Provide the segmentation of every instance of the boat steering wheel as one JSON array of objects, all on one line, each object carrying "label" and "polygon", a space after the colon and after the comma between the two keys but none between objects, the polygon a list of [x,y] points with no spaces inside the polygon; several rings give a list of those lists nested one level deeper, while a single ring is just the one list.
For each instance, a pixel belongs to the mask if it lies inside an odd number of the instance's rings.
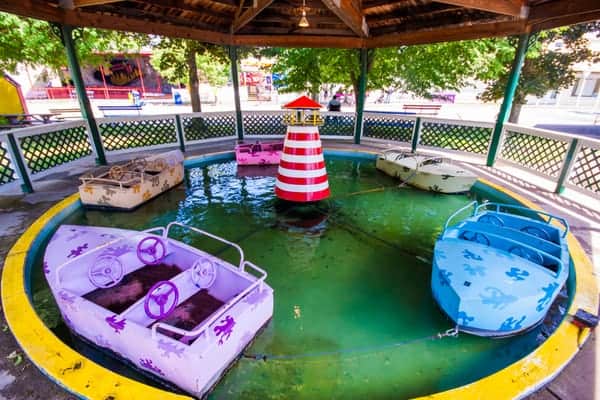
[{"label": "boat steering wheel", "polygon": [[143,239],[138,243],[137,248],[137,256],[140,261],[147,265],[155,265],[160,263],[164,258],[166,254],[166,246],[164,242],[161,238],[153,236],[148,236]]},{"label": "boat steering wheel", "polygon": [[547,231],[544,230],[540,228],[533,226],[528,226],[521,228],[521,231],[528,234],[532,235],[545,240],[550,241],[550,237]]},{"label": "boat steering wheel", "polygon": [[483,234],[479,232],[467,231],[463,231],[460,236],[461,239],[478,243],[488,246],[490,245],[490,242],[488,238]]},{"label": "boat steering wheel", "polygon": [[486,223],[500,227],[504,226],[502,219],[495,215],[487,214],[485,214],[478,219],[478,222]]},{"label": "boat steering wheel", "polygon": [[[178,304],[179,296],[179,292],[175,284],[169,281],[160,281],[151,287],[144,301],[144,310],[147,316],[154,319],[161,319],[166,317],[172,313]],[[158,312],[153,311],[157,308],[158,306]]]},{"label": "boat steering wheel", "polygon": [[516,245],[509,249],[509,253],[520,257],[537,264],[543,265],[543,256],[538,252],[532,249],[526,248],[520,245]]},{"label": "boat steering wheel", "polygon": [[112,287],[118,284],[123,279],[124,273],[124,269],[122,263],[117,257],[110,255],[102,255],[95,260],[88,270],[88,277],[90,281],[95,287],[104,289]]},{"label": "boat steering wheel", "polygon": [[211,287],[214,283],[216,279],[217,271],[215,266],[210,260],[205,258],[201,258],[196,261],[193,265],[191,269],[191,279],[194,284],[199,288],[203,289],[207,289]]}]

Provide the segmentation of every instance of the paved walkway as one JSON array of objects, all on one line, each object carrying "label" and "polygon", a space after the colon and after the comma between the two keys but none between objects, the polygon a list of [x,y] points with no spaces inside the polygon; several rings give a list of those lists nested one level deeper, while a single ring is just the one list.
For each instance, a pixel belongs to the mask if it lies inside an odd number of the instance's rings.
[{"label": "paved walkway", "polygon": [[[485,167],[482,159],[462,156],[467,165],[482,176],[528,198],[545,209],[563,216],[568,220],[573,231],[594,263],[596,276],[600,278],[600,202],[596,199],[583,197],[573,192],[567,192],[566,197],[553,194],[549,183],[516,170],[511,166],[498,164],[496,168]],[[47,176],[40,182],[34,181],[35,193],[23,195],[13,186],[12,191],[0,186],[0,266],[4,264],[5,255],[17,239],[37,218],[54,204],[77,190],[78,176],[95,167],[90,159],[73,164],[63,170]],[[75,399],[56,385],[51,383],[24,357],[7,327],[2,311],[0,314],[0,400],[53,400]],[[596,382],[600,382],[600,373],[596,367],[600,362],[600,349],[594,333],[574,359],[556,379],[528,398],[532,400],[547,400],[566,399],[589,400],[600,399],[600,386],[596,387]],[[189,149],[187,156],[232,149],[234,141],[229,140]],[[377,150],[382,144],[366,144],[357,147],[346,141],[327,141],[326,147],[354,149]],[[117,157],[108,157],[112,163],[132,156],[121,155]]]}]

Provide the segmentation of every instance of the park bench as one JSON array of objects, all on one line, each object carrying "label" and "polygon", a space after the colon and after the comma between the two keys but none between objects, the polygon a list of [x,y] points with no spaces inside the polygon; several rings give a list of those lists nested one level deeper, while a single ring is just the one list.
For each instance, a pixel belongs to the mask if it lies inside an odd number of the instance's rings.
[{"label": "park bench", "polygon": [[97,108],[103,113],[104,117],[113,116],[136,115],[141,115],[140,111],[143,109],[143,104],[137,105],[102,105]]},{"label": "park bench", "polygon": [[81,113],[80,108],[50,108],[49,111],[50,113],[57,114],[57,118],[62,119],[79,119],[83,118]]},{"label": "park bench", "polygon": [[424,114],[437,115],[442,106],[441,104],[403,104],[403,111],[408,112],[406,113]]}]

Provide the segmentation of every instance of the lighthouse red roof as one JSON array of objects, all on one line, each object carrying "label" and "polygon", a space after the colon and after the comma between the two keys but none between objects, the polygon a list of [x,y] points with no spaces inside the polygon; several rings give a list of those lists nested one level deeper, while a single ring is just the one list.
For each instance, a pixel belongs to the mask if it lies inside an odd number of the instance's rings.
[{"label": "lighthouse red roof", "polygon": [[323,106],[304,95],[284,105],[282,108],[289,109],[319,109]]}]

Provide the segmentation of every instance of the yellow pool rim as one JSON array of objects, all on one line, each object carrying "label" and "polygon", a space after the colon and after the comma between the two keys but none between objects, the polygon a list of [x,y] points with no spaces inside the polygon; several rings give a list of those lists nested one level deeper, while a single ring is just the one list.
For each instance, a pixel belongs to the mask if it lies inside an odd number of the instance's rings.
[{"label": "yellow pool rim", "polygon": [[[14,336],[29,359],[49,378],[80,398],[110,400],[132,399],[155,400],[180,400],[193,398],[156,388],[114,373],[80,354],[65,344],[46,327],[33,308],[26,290],[25,279],[27,254],[52,220],[79,203],[79,194],[73,194],[52,207],[33,223],[16,242],[6,257],[1,282],[1,296],[6,320]],[[568,315],[552,335],[539,347],[530,354],[507,367],[478,381],[446,391],[421,397],[420,399],[490,398],[517,398],[528,394],[537,389],[557,375],[574,356],[590,333],[589,329],[580,329],[571,323]],[[576,274],[575,296],[568,311],[570,316],[580,308],[593,313],[598,309],[598,286],[592,272],[592,264],[574,235],[568,233],[568,243]],[[513,198],[529,208],[540,209],[532,202],[506,189],[480,178],[482,183]],[[209,154],[194,159],[206,159]]]}]

